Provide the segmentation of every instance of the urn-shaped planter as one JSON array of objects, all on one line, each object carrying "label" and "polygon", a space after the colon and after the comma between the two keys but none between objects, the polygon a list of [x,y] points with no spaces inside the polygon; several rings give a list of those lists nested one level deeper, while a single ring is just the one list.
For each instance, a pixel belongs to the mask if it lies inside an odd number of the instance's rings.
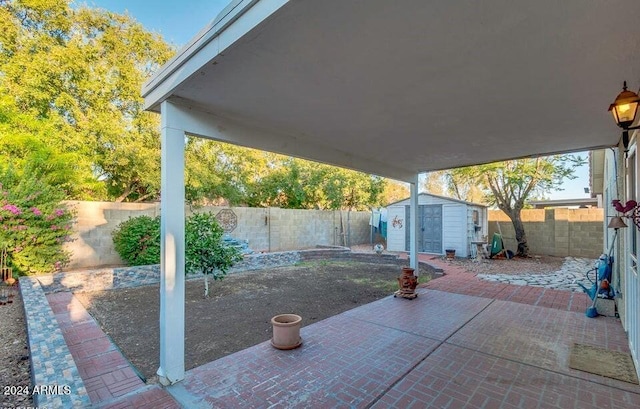
[{"label": "urn-shaped planter", "polygon": [[271,321],[273,328],[273,337],[271,341],[272,345],[277,349],[286,350],[297,348],[302,344],[302,340],[300,336],[300,332],[302,317],[295,314],[281,314],[273,317]]},{"label": "urn-shaped planter", "polygon": [[402,267],[402,274],[397,278],[399,286],[399,290],[395,292],[394,297],[400,297],[409,299],[413,299],[417,297],[417,293],[415,292],[418,282],[418,278],[414,274],[414,269],[409,267]]}]

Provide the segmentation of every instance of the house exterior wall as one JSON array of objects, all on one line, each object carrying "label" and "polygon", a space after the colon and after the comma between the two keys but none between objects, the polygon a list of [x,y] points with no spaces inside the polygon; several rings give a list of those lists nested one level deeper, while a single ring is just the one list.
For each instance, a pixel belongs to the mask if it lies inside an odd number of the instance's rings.
[{"label": "house exterior wall", "polygon": [[[551,255],[561,257],[571,256],[597,259],[603,252],[603,227],[604,211],[600,208],[576,209],[556,208],[554,209],[523,209],[521,214],[531,254]],[[505,213],[500,210],[489,210],[489,241],[494,234],[502,231],[503,241],[506,248],[514,251],[517,247],[514,228],[511,221]]]},{"label": "house exterior wall", "polygon": [[[619,229],[617,239],[613,242],[614,231],[605,227],[603,235],[606,249],[613,245],[614,264],[613,269],[613,287],[616,292],[615,301],[622,325],[627,333],[630,350],[635,363],[638,376],[640,377],[640,278],[638,274],[638,254],[640,254],[640,233],[638,228],[631,217],[623,219],[629,227]],[[640,202],[640,154],[637,143],[638,131],[632,137],[628,154],[624,152],[624,148],[620,146],[616,149],[605,150],[603,169],[591,169],[592,174],[602,171],[603,175],[602,200],[606,215],[603,225],[606,226],[609,218],[620,214],[613,208],[611,201],[616,198],[623,204],[632,199]]]},{"label": "house exterior wall", "polygon": [[[614,238],[614,231],[606,228],[607,224],[611,217],[617,214],[611,203],[616,198],[626,203],[625,185],[622,178],[618,178],[617,175],[624,175],[624,160],[618,161],[614,152],[610,150],[605,151],[602,194],[602,199],[605,216],[603,222],[603,253],[606,253],[611,245]],[[614,250],[614,261],[612,275],[612,284],[616,293],[620,293],[625,284],[626,256],[628,251],[627,242],[629,244],[627,228],[619,232]],[[625,302],[617,302],[618,313],[624,326],[626,315]]]},{"label": "house exterior wall", "polygon": [[[231,209],[237,218],[237,227],[229,233],[235,239],[248,240],[249,246],[254,252],[267,252],[304,249],[321,245],[351,245],[369,243],[371,234],[369,222],[371,212],[358,212],[282,209],[278,208],[214,207],[202,207],[194,211],[201,212],[211,211],[216,214],[223,209]],[[73,241],[64,245],[73,254],[68,268],[74,269],[123,264],[113,245],[111,233],[120,223],[134,217],[145,215],[152,217],[160,215],[160,203],[128,203],[69,201],[67,205],[76,210],[76,221],[72,237]],[[185,214],[192,214],[194,210],[185,206]]]}]

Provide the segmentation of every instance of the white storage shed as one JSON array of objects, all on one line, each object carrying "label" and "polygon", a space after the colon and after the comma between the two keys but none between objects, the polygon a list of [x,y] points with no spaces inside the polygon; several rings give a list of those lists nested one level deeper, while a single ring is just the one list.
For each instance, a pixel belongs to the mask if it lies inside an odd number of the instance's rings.
[{"label": "white storage shed", "polygon": [[[487,206],[431,194],[423,193],[418,196],[418,215],[421,226],[417,239],[419,252],[435,254],[444,254],[445,250],[454,249],[456,257],[470,257],[476,249],[476,242],[486,241],[488,233]],[[387,205],[387,250],[392,251],[409,251],[409,231],[408,227],[411,222],[409,208],[409,198]]]}]

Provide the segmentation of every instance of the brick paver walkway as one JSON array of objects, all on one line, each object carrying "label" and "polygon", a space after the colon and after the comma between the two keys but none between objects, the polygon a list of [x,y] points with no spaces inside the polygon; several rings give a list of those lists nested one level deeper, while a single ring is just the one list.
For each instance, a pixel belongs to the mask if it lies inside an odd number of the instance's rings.
[{"label": "brick paver walkway", "polygon": [[97,407],[118,409],[131,408],[176,408],[180,407],[167,392],[157,386],[147,386],[135,372],[130,364],[96,322],[87,312],[82,304],[69,292],[47,294],[47,298],[57,320],[66,343],[75,361],[80,375],[84,382],[88,394],[93,405]]},{"label": "brick paver walkway", "polygon": [[584,313],[591,301],[585,293],[557,290],[539,287],[514,285],[492,282],[480,279],[473,273],[466,272],[460,267],[452,265],[441,258],[420,254],[419,260],[444,270],[445,276],[431,281],[422,286],[431,289],[507,301]]}]

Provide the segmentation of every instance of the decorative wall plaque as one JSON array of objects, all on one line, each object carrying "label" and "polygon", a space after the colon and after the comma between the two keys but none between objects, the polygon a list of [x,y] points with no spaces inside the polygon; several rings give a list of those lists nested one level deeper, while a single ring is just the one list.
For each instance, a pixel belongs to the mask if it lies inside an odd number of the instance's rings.
[{"label": "decorative wall plaque", "polygon": [[229,233],[233,231],[237,226],[237,217],[234,212],[230,209],[223,209],[217,213],[215,217],[225,233]]}]

